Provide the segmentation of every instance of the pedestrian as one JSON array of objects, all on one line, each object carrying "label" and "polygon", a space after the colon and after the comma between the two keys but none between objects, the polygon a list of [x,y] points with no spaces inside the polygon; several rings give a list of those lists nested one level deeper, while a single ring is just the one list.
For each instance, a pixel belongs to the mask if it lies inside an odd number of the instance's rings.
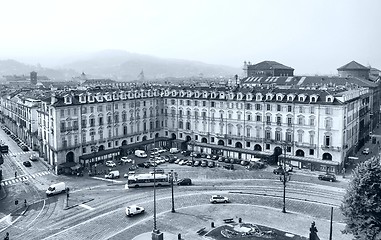
[{"label": "pedestrian", "polygon": [[17,171],[15,171],[15,178],[17,178]]},{"label": "pedestrian", "polygon": [[9,232],[6,232],[6,236],[5,236],[4,240],[9,240]]}]

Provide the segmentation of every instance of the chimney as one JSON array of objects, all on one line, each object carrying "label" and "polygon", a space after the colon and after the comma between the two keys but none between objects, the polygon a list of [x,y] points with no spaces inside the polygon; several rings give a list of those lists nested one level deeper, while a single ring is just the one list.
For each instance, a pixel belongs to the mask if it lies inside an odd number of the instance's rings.
[{"label": "chimney", "polygon": [[51,96],[51,105],[53,105],[57,100],[55,93],[54,92]]}]

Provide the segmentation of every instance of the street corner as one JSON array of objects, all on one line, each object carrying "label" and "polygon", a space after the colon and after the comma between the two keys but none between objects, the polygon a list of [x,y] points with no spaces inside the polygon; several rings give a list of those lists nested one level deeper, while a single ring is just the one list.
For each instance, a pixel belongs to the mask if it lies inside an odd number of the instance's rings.
[{"label": "street corner", "polygon": [[0,201],[1,201],[7,197],[7,193],[4,186],[0,186]]}]

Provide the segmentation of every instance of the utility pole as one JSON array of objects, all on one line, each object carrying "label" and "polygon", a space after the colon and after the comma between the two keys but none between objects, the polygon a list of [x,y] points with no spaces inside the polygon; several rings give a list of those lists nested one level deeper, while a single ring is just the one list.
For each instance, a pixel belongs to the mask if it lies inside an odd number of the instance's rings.
[{"label": "utility pole", "polygon": [[284,146],[284,150],[283,167],[282,175],[280,176],[280,180],[283,184],[283,207],[282,212],[285,213],[286,213],[286,183],[291,180],[291,177],[288,172],[286,168],[286,151],[287,146]]},{"label": "utility pole", "polygon": [[172,169],[171,171],[171,181],[172,195],[172,207],[171,212],[175,213],[173,212],[175,212],[174,203],[174,192],[173,185],[174,177],[174,173]]}]

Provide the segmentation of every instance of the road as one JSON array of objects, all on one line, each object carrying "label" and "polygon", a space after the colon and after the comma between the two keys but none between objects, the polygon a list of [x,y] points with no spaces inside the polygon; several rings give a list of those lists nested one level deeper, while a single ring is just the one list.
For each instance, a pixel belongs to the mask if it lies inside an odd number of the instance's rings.
[{"label": "road", "polygon": [[[138,225],[152,220],[153,206],[153,193],[152,188],[133,189],[125,189],[124,183],[116,183],[106,182],[94,179],[87,179],[92,182],[93,187],[82,186],[74,187],[70,194],[68,206],[79,204],[81,205],[66,210],[66,195],[60,195],[49,198],[44,198],[30,207],[24,216],[19,217],[15,223],[6,229],[17,239],[123,239],[131,239],[140,233],[150,231],[150,229],[139,228]],[[214,205],[209,204],[210,195],[219,194],[228,196],[231,200],[233,205],[258,205],[282,209],[283,184],[271,172],[233,171],[224,169],[194,168],[186,166],[180,166],[173,164],[167,164],[160,167],[167,170],[172,169],[178,172],[180,177],[191,177],[195,185],[189,186],[175,186],[175,205],[177,209],[186,209],[195,207],[204,209],[202,216],[211,214],[216,210]],[[310,178],[309,176],[295,175],[292,181],[287,184],[287,210],[306,214],[318,218],[329,219],[329,210],[332,205],[337,210],[345,191],[342,186],[346,186],[344,182],[318,184],[301,181]],[[171,209],[171,188],[157,188],[157,212],[159,217]],[[124,212],[125,206],[137,204],[146,208],[146,214],[132,218],[127,218]],[[336,222],[342,222],[342,217],[339,211],[335,211],[334,218]],[[257,178],[260,174],[261,178]]]}]

